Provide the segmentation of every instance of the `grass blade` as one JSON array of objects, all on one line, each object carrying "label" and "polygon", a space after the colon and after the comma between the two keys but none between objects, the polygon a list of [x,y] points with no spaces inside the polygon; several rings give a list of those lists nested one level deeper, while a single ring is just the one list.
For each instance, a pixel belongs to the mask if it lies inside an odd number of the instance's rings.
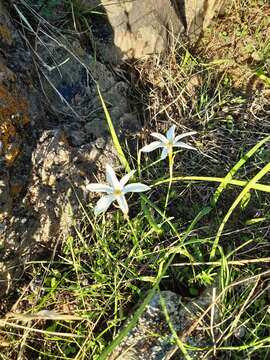
[{"label": "grass blade", "polygon": [[213,206],[215,206],[224,189],[225,189],[227,185],[232,179],[235,174],[246,162],[250,157],[256,153],[258,149],[262,146],[268,141],[270,140],[270,136],[267,136],[267,137],[263,139],[259,142],[242,157],[233,167],[224,178],[224,180],[219,186],[215,192],[213,196],[212,203]]},{"label": "grass blade", "polygon": [[212,249],[210,253],[210,260],[211,260],[215,257],[216,251],[219,241],[221,235],[225,226],[231,215],[237,206],[242,200],[247,193],[252,189],[253,189],[255,184],[268,172],[270,171],[270,161],[265,167],[258,172],[247,184],[245,187],[238,196],[233,203],[225,216],[219,228],[216,236],[214,241]]},{"label": "grass blade", "polygon": [[[225,178],[217,177],[194,176],[179,176],[181,177],[176,177],[172,178],[172,182],[183,181],[199,181],[214,182],[223,183]],[[234,186],[244,187],[250,182],[248,181],[232,179],[227,179],[225,184],[236,185]],[[259,184],[255,183],[257,184],[252,184],[252,189],[264,192],[270,193],[270,185],[263,184]],[[157,181],[153,186],[153,187],[166,183],[170,181],[169,177],[168,179],[165,179]]]},{"label": "grass blade", "polygon": [[130,172],[130,167],[128,162],[125,156],[122,148],[118,139],[113,123],[106,105],[101,93],[98,84],[97,87],[98,92],[101,102],[106,119],[109,129],[112,139],[113,143],[118,155],[120,161],[123,166],[127,172]]},{"label": "grass blade", "polygon": [[[98,360],[106,360],[107,358],[116,348],[128,334],[136,325],[137,322],[154,295],[157,290],[159,289],[159,285],[162,279],[165,275],[168,269],[171,265],[173,261],[176,254],[171,254],[171,255],[165,264],[165,261],[161,262],[155,283],[139,307],[135,312],[132,318],[129,323],[125,326],[119,334],[105,350],[101,354],[98,358]],[[182,242],[184,242],[191,232],[197,223],[204,216],[208,213],[203,209],[195,218],[192,222],[183,236]]]},{"label": "grass blade", "polygon": [[163,263],[160,267],[158,276],[157,277],[155,285],[152,288],[139,307],[135,312],[131,320],[130,321],[123,329],[119,334],[112,342],[102,353],[98,358],[98,360],[106,360],[108,356],[112,353],[121,342],[128,334],[130,330],[135,327],[138,320],[143,313],[146,307],[149,303],[157,290],[160,282],[165,273],[164,269],[165,270],[167,270],[167,265],[166,267],[162,269]]},{"label": "grass blade", "polygon": [[179,348],[183,355],[185,360],[192,360],[192,359],[189,355],[181,339],[179,338],[175,329],[170,318],[168,310],[166,304],[165,300],[160,293],[160,301],[163,311],[165,318],[170,330],[178,348]]}]

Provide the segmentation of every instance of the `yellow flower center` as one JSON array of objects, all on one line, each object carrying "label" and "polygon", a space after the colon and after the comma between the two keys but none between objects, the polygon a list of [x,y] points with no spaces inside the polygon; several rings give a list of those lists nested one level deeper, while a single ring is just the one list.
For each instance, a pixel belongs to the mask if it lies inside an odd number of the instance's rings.
[{"label": "yellow flower center", "polygon": [[119,189],[115,189],[113,194],[116,196],[118,196],[122,195],[122,191]]}]

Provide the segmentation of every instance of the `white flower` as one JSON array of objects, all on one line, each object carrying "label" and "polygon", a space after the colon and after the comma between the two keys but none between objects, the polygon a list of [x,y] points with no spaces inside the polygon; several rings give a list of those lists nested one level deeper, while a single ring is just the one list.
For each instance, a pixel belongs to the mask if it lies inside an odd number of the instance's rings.
[{"label": "white flower", "polygon": [[97,203],[94,209],[95,216],[96,215],[100,214],[108,209],[112,202],[116,200],[120,208],[124,214],[127,214],[129,210],[127,202],[125,196],[126,193],[133,192],[142,192],[150,190],[150,187],[144,184],[138,183],[134,183],[126,185],[130,178],[134,175],[135,171],[134,170],[127,174],[119,181],[116,176],[115,172],[111,166],[107,164],[106,167],[106,179],[109,185],[97,183],[93,183],[86,185],[87,190],[94,192],[107,193],[107,195],[103,196]]},{"label": "white flower", "polygon": [[144,146],[141,150],[143,152],[150,152],[159,148],[163,148],[161,155],[161,159],[165,159],[167,157],[168,153],[173,151],[173,147],[185,148],[187,149],[196,150],[195,148],[183,142],[179,141],[180,140],[188,136],[190,136],[196,134],[196,131],[195,131],[184,133],[180,135],[175,136],[175,130],[176,126],[174,125],[170,127],[165,136],[159,133],[150,133],[152,134],[150,135],[159,140],[153,142],[148,145]]}]

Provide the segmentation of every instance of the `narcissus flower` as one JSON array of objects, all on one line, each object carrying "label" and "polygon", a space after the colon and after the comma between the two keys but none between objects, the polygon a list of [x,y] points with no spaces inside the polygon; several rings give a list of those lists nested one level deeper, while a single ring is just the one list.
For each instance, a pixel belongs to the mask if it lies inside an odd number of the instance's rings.
[{"label": "narcissus flower", "polygon": [[143,152],[151,152],[159,148],[162,148],[161,159],[165,159],[169,153],[172,153],[174,147],[190,149],[191,150],[197,150],[192,146],[187,144],[181,141],[180,140],[186,137],[196,134],[196,132],[194,131],[181,134],[176,136],[175,134],[175,130],[176,126],[174,125],[169,128],[169,129],[166,134],[166,137],[163,135],[159,133],[151,133],[150,135],[159,140],[153,142],[148,145],[144,146],[141,150]]},{"label": "narcissus flower", "polygon": [[95,216],[104,212],[108,209],[112,202],[116,200],[120,208],[125,215],[128,214],[129,208],[125,196],[125,194],[132,192],[142,192],[150,190],[150,187],[144,184],[140,183],[135,183],[127,184],[130,179],[134,175],[135,171],[134,170],[127,174],[119,181],[116,176],[115,172],[111,166],[107,164],[106,167],[106,179],[109,184],[93,183],[86,185],[87,190],[94,192],[106,193],[107,195],[103,196],[97,203],[94,209]]}]

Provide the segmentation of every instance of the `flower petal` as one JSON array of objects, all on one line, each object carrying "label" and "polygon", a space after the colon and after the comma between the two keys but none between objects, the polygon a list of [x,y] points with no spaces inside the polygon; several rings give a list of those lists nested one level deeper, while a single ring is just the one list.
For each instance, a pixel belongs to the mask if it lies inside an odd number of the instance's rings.
[{"label": "flower petal", "polygon": [[166,134],[167,140],[172,143],[174,141],[175,135],[175,130],[176,126],[174,125],[172,125],[168,130]]},{"label": "flower petal", "polygon": [[115,198],[113,195],[105,195],[98,201],[94,209],[95,216],[96,215],[98,215],[106,211],[109,207]]},{"label": "flower petal", "polygon": [[163,144],[167,144],[168,143],[168,139],[163,135],[159,133],[158,133],[155,132],[150,134],[151,136],[156,138],[162,142]]},{"label": "flower petal", "polygon": [[86,185],[86,189],[92,192],[104,192],[109,194],[113,192],[113,190],[109,185],[97,183],[91,183]]},{"label": "flower petal", "polygon": [[118,180],[112,167],[108,164],[106,164],[106,177],[107,181],[111,186],[114,189],[121,189],[121,186]]},{"label": "flower petal", "polygon": [[120,196],[116,196],[116,199],[118,203],[120,208],[124,214],[127,214],[129,210],[128,205],[126,199],[124,195],[118,195]]},{"label": "flower petal", "polygon": [[131,183],[133,184],[129,184],[124,187],[123,192],[124,194],[130,192],[142,192],[147,191],[151,189],[150,187],[144,184],[140,183]]},{"label": "flower petal", "polygon": [[168,153],[168,149],[169,148],[165,147],[164,148],[162,151],[161,156],[161,160],[163,160],[167,157]]},{"label": "flower petal", "polygon": [[124,187],[124,186],[129,180],[129,179],[133,177],[133,176],[136,172],[136,170],[132,170],[132,171],[125,175],[120,181],[121,186]]},{"label": "flower petal", "polygon": [[148,145],[144,146],[141,150],[143,152],[150,152],[155,150],[160,147],[162,147],[165,145],[161,142],[159,141],[155,141],[153,142]]},{"label": "flower petal", "polygon": [[185,137],[194,135],[198,132],[194,131],[189,132],[185,133],[184,133],[176,136],[174,140],[175,143],[179,141],[181,139],[185,138]]},{"label": "flower petal", "polygon": [[196,148],[190,145],[186,144],[183,142],[178,142],[173,145],[175,147],[179,147],[188,149],[192,150],[196,150]]}]

